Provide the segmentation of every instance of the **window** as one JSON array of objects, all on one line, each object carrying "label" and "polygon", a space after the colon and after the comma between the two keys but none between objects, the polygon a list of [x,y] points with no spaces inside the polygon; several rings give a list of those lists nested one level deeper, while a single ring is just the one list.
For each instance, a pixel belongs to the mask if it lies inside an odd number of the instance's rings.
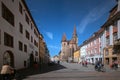
[{"label": "window", "polygon": [[117,41],[117,37],[118,39],[117,33],[113,33],[113,41],[114,43],[116,39]]},{"label": "window", "polygon": [[108,56],[109,54],[108,48],[105,53],[105,56]]},{"label": "window", "polygon": [[33,37],[31,35],[31,42],[33,42]]},{"label": "window", "polygon": [[34,40],[34,44],[37,48],[38,46],[38,42],[37,44],[36,40]]},{"label": "window", "polygon": [[27,52],[27,46],[28,45],[24,44],[24,52]]},{"label": "window", "polygon": [[107,26],[106,31],[109,32],[109,27],[108,28]]},{"label": "window", "polygon": [[14,26],[14,16],[12,12],[2,3],[2,17],[6,20],[12,25]]},{"label": "window", "polygon": [[23,43],[19,41],[19,50],[21,50],[22,52],[23,48]]},{"label": "window", "polygon": [[34,33],[36,36],[37,38],[38,36],[37,31],[34,29]]},{"label": "window", "polygon": [[26,30],[26,37],[29,41],[30,36],[29,32]]},{"label": "window", "polygon": [[69,45],[69,43],[66,44]]},{"label": "window", "polygon": [[117,27],[117,21],[114,21],[113,26]]},{"label": "window", "polygon": [[106,37],[106,45],[108,46],[110,43],[110,41],[109,37]]},{"label": "window", "polygon": [[23,26],[20,22],[19,24],[19,29],[20,33],[23,33]]},{"label": "window", "polygon": [[23,9],[21,3],[19,3],[19,10],[21,14],[23,13]]},{"label": "window", "polygon": [[97,53],[96,48],[94,50],[95,53]]},{"label": "window", "polygon": [[38,56],[38,52],[36,50],[35,52],[35,56]]},{"label": "window", "polygon": [[94,54],[92,50],[91,49],[91,54]]},{"label": "window", "polygon": [[27,23],[29,24],[29,19],[27,15],[25,13],[25,18]]},{"label": "window", "polygon": [[10,35],[6,33],[4,33],[4,45],[8,46],[13,48],[13,37]]},{"label": "window", "polygon": [[31,22],[31,29],[33,29],[33,26]]},{"label": "window", "polygon": [[63,46],[67,45],[65,44],[64,42]]},{"label": "window", "polygon": [[117,54],[120,53],[120,45],[114,45],[113,48],[113,54]]}]

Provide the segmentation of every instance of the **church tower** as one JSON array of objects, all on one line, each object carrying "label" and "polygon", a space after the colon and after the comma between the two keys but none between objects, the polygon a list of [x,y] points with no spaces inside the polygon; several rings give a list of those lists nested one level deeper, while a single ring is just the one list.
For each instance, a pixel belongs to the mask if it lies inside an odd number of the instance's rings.
[{"label": "church tower", "polygon": [[76,43],[74,44],[78,44],[78,39],[76,30],[76,26],[74,26],[74,32],[73,30],[72,40]]},{"label": "church tower", "polygon": [[62,61],[73,61],[73,55],[75,50],[77,49],[78,45],[78,39],[76,30],[76,26],[74,26],[74,28],[71,40],[67,40],[65,33],[64,33],[62,37],[61,46],[60,57]]},{"label": "church tower", "polygon": [[78,39],[76,30],[76,26],[74,26],[74,29],[71,41],[72,45],[74,49],[74,52],[77,48],[78,44]]},{"label": "church tower", "polygon": [[69,50],[68,45],[68,43],[65,32],[62,37],[61,46],[61,58],[63,61],[67,61],[68,57],[68,50],[69,52],[68,48]]},{"label": "church tower", "polygon": [[70,48],[70,53],[71,55],[70,56],[72,62],[74,59],[74,51],[77,50],[78,44],[78,39],[76,31],[76,26],[74,26],[74,32],[73,30],[72,40],[71,38],[69,46]]}]

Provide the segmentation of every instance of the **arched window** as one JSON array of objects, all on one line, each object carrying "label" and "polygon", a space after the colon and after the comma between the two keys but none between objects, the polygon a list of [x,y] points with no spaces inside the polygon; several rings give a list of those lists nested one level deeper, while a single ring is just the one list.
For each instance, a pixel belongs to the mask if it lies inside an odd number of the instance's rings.
[{"label": "arched window", "polygon": [[10,51],[6,51],[3,56],[3,63],[7,63],[11,66],[14,67],[14,57],[12,52]]}]

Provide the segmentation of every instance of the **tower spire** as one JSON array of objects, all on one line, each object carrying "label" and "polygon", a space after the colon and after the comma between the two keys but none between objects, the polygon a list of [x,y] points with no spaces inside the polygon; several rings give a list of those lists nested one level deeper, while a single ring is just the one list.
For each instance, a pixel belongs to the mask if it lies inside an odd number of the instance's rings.
[{"label": "tower spire", "polygon": [[62,37],[62,41],[67,41],[65,32]]},{"label": "tower spire", "polygon": [[76,25],[74,25],[74,29],[72,38],[72,42],[73,40],[75,44],[76,43],[77,44],[78,43],[78,39],[76,29]]},{"label": "tower spire", "polygon": [[76,27],[76,25],[74,25],[74,27],[73,36],[77,36]]}]

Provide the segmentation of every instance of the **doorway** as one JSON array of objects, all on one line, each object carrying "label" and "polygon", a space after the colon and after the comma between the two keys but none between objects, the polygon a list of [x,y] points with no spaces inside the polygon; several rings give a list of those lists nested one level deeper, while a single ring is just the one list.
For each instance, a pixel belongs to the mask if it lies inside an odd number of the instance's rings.
[{"label": "doorway", "polygon": [[3,63],[7,63],[11,66],[14,67],[14,56],[12,52],[10,51],[6,51],[3,55]]}]

